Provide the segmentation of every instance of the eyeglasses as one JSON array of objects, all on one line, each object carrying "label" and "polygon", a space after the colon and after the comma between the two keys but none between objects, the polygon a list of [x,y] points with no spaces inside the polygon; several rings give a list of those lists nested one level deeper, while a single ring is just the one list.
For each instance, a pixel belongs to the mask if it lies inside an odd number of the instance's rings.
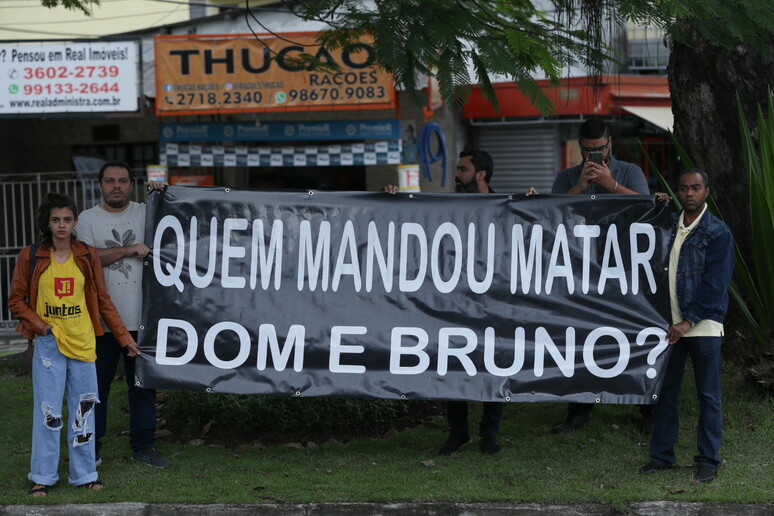
[{"label": "eyeglasses", "polygon": [[601,146],[590,148],[592,147],[585,147],[581,146],[581,150],[586,153],[597,152],[602,152],[606,151],[609,146],[609,142]]}]

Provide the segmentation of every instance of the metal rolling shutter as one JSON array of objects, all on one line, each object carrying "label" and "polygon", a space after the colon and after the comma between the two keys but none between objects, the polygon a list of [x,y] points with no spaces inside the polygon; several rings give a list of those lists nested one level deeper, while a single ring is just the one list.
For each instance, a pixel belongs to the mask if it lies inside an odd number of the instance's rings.
[{"label": "metal rolling shutter", "polygon": [[530,186],[534,186],[540,193],[550,193],[554,178],[561,166],[559,133],[557,125],[548,122],[544,124],[514,125],[500,125],[488,127],[484,124],[477,126],[479,147],[492,155],[494,163],[494,170],[491,185],[497,193],[525,193]]}]

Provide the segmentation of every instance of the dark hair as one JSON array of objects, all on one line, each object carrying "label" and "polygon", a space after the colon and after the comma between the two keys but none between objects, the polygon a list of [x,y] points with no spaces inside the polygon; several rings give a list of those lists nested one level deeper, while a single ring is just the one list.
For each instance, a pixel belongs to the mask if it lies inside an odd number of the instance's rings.
[{"label": "dark hair", "polygon": [[101,183],[104,175],[105,170],[109,168],[114,167],[122,168],[127,170],[130,181],[133,179],[133,175],[132,171],[130,167],[127,163],[122,161],[115,160],[106,162],[99,168],[98,182]]},{"label": "dark hair", "polygon": [[608,137],[608,127],[600,118],[592,118],[585,121],[581,126],[579,132],[579,140],[582,139],[594,140]]},{"label": "dark hair", "polygon": [[[37,217],[37,223],[41,236],[41,242],[50,246],[53,242],[52,233],[49,227],[49,222],[51,210],[57,208],[68,208],[72,210],[74,217],[77,217],[78,211],[75,203],[72,198],[66,195],[54,192],[48,192],[38,208]],[[71,235],[72,240],[76,239],[74,230]]]},{"label": "dark hair", "polygon": [[459,156],[460,158],[470,156],[475,171],[484,170],[485,172],[485,180],[488,185],[493,173],[493,160],[490,154],[485,151],[478,149],[471,149],[460,152]]},{"label": "dark hair", "polygon": [[677,180],[679,186],[680,179],[685,175],[696,173],[700,175],[704,182],[704,187],[709,187],[709,179],[708,174],[704,171],[698,168],[694,167],[695,168],[690,168],[683,171],[679,173]]}]

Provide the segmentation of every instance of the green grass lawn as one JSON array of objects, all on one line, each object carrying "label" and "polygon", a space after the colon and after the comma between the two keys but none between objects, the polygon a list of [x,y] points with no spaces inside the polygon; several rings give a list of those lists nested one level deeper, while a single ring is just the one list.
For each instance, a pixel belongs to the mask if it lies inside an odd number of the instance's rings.
[{"label": "green grass lawn", "polygon": [[[495,456],[481,456],[474,442],[464,447],[457,456],[439,457],[435,453],[446,438],[443,420],[379,438],[354,440],[295,449],[282,444],[268,447],[246,445],[235,448],[196,446],[165,439],[157,445],[174,464],[170,469],[156,469],[132,460],[125,431],[127,427],[125,384],[116,381],[111,398],[109,436],[102,449],[103,462],[98,471],[107,488],[98,493],[67,486],[66,447],[60,462],[60,482],[43,501],[27,496],[32,410],[31,381],[0,359],[0,388],[3,392],[4,414],[0,428],[0,475],[5,479],[0,500],[2,504],[49,504],[128,501],[151,502],[230,503],[385,502],[440,501],[474,502],[504,501],[567,503],[607,502],[623,508],[627,502],[645,500],[755,502],[774,500],[774,404],[771,400],[751,399],[746,387],[728,377],[724,378],[724,446],[720,452],[727,462],[714,483],[697,485],[693,482],[697,407],[690,373],[686,375],[681,436],[677,450],[680,467],[648,476],[638,475],[638,468],[648,461],[646,437],[639,432],[639,415],[635,406],[598,406],[592,414],[592,421],[573,435],[551,435],[549,429],[566,415],[564,404],[508,404],[500,433],[503,450]],[[471,428],[476,428],[481,404],[472,406]]]}]

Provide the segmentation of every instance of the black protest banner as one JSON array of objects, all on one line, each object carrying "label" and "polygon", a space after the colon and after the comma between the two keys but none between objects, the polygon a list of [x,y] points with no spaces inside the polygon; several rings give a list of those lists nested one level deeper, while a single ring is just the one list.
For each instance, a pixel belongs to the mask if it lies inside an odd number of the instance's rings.
[{"label": "black protest banner", "polygon": [[667,206],[648,196],[540,196],[292,192],[170,187],[149,197],[145,241],[152,250],[144,272],[142,324],[137,379],[145,387],[240,393],[423,399],[652,403],[659,388],[668,348],[665,338],[669,311],[667,269],[670,218]]}]

